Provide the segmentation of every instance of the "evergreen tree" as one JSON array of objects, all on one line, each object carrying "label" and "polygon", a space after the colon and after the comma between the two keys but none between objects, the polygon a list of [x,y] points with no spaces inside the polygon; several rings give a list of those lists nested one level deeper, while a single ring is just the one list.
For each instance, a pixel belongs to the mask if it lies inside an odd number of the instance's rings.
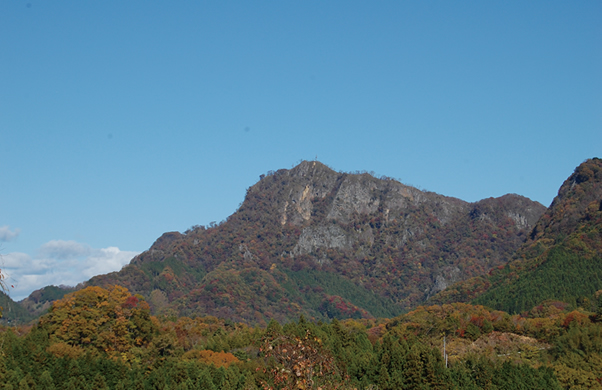
[{"label": "evergreen tree", "polygon": [[95,376],[95,377],[93,381],[92,388],[95,390],[109,390],[109,388],[106,383],[105,377],[99,373]]},{"label": "evergreen tree", "polygon": [[153,370],[145,381],[147,387],[154,389],[163,390],[168,388],[169,374],[166,370],[164,366]]},{"label": "evergreen tree", "polygon": [[266,329],[266,336],[275,337],[282,334],[282,327],[278,322],[273,319],[271,319]]},{"label": "evergreen tree", "polygon": [[492,382],[494,374],[494,371],[492,363],[484,360],[473,358],[475,357],[469,357],[465,363],[467,370],[471,375],[472,379],[478,388],[483,389],[488,389],[492,387]]},{"label": "evergreen tree", "polygon": [[4,379],[5,386],[9,385],[14,387],[18,387],[19,383],[23,376],[20,370],[21,369],[16,368],[15,370],[7,370],[5,374],[3,379]]},{"label": "evergreen tree", "polygon": [[36,388],[36,384],[30,374],[27,374],[19,383],[18,389],[21,390],[35,390]]},{"label": "evergreen tree", "polygon": [[470,373],[466,368],[465,364],[459,364],[449,369],[449,373],[450,387],[455,389],[470,390],[481,390],[475,383]]},{"label": "evergreen tree", "polygon": [[257,390],[258,388],[255,379],[253,375],[249,373],[245,376],[242,376],[240,380],[239,379],[239,384],[238,388],[241,390]]},{"label": "evergreen tree", "polygon": [[190,378],[187,379],[181,382],[176,386],[176,390],[195,390],[194,383]]},{"label": "evergreen tree", "polygon": [[82,376],[72,376],[67,382],[65,388],[65,390],[86,390],[90,388],[87,386],[85,378]]},{"label": "evergreen tree", "polygon": [[46,370],[46,371],[43,372],[38,381],[37,389],[40,390],[55,390],[56,388],[54,384],[54,382],[51,375],[50,376],[50,372]]},{"label": "evergreen tree", "polygon": [[197,381],[197,388],[203,390],[217,390],[215,386],[211,377],[211,375],[208,369],[204,369],[201,373]]},{"label": "evergreen tree", "polygon": [[421,389],[425,388],[423,376],[424,364],[423,360],[421,356],[421,350],[419,344],[415,343],[410,349],[410,350],[405,363],[405,368],[404,372],[405,376],[405,382],[408,387],[414,389]]},{"label": "evergreen tree", "polygon": [[124,382],[126,381],[124,380],[119,380],[121,381],[117,382],[114,389],[117,390],[125,390],[127,389]]},{"label": "evergreen tree", "polygon": [[394,389],[391,385],[391,380],[386,363],[383,362],[380,367],[377,383],[380,389],[386,390],[390,389]]}]

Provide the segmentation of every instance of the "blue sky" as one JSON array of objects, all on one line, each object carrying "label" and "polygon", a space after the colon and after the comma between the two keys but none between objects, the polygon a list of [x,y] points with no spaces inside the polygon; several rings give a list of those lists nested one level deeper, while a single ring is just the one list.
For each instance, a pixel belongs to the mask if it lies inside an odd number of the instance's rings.
[{"label": "blue sky", "polygon": [[317,158],[338,171],[369,170],[424,189],[470,201],[514,192],[549,205],[561,184],[583,160],[600,155],[602,143],[602,3],[554,1],[455,2],[443,1],[196,1],[169,2],[147,1],[0,1],[0,266],[12,285],[11,294],[16,300],[47,284],[76,284],[95,274],[117,270],[166,231],[185,231],[189,226],[223,220],[236,209],[250,186],[266,171],[292,167],[301,160]]}]

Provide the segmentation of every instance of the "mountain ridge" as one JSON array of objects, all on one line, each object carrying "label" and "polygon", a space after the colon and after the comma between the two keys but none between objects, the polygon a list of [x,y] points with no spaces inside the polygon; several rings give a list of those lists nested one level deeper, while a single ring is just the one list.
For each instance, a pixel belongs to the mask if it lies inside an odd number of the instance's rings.
[{"label": "mountain ridge", "polygon": [[455,282],[486,273],[490,269],[504,264],[525,240],[546,208],[542,205],[514,193],[470,203],[459,199],[417,189],[387,177],[377,178],[370,174],[337,172],[317,161],[304,161],[290,170],[283,169],[260,176],[260,180],[248,189],[238,210],[221,223],[194,227],[184,232],[167,232],[160,236],[149,249],[136,257],[120,271],[93,277],[82,286],[105,286],[118,284],[146,297],[154,312],[175,315],[209,314],[251,323],[263,323],[273,318],[283,322],[302,315],[316,319],[344,318],[348,316],[393,316],[418,305]]},{"label": "mountain ridge", "polygon": [[[471,203],[458,199],[416,189],[389,178],[377,178],[367,173],[355,174],[337,172],[316,161],[304,161],[290,170],[282,169],[261,177],[257,183],[249,188],[239,209],[222,223],[211,227],[196,227],[184,233],[168,232],[158,238],[154,244],[118,273],[94,277],[86,284],[93,285],[120,284],[149,298],[152,307],[177,313],[190,313],[190,306],[205,314],[216,314],[250,322],[268,320],[271,316],[283,321],[304,314],[311,318],[328,318],[321,312],[332,302],[343,302],[357,312],[375,310],[363,304],[375,293],[383,303],[380,312],[395,314],[408,309],[456,281],[485,272],[493,266],[503,264],[524,239],[545,207],[515,193]],[[325,290],[316,285],[318,280],[332,287]]]},{"label": "mountain ridge", "polygon": [[550,206],[535,225],[524,244],[518,249],[511,262],[498,269],[494,269],[489,275],[484,275],[461,282],[435,297],[430,302],[437,303],[463,301],[471,301],[511,312],[528,310],[545,299],[553,299],[575,303],[579,299],[592,299],[594,293],[602,288],[602,159],[594,158],[581,163],[561,186],[557,195]]}]

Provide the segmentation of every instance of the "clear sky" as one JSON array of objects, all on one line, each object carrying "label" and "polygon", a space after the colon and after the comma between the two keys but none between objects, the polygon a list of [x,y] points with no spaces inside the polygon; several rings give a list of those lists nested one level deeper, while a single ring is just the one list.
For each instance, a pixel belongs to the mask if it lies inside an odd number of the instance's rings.
[{"label": "clear sky", "polygon": [[367,170],[399,179],[405,184],[470,201],[514,192],[549,205],[563,181],[587,158],[602,156],[602,1],[80,1],[0,0],[0,267],[7,276],[12,298],[19,299],[47,284],[76,284],[96,274],[117,270],[166,231],[183,231],[193,225],[221,221],[237,209],[247,189],[268,171],[292,167],[303,159],[317,159],[339,171]]}]

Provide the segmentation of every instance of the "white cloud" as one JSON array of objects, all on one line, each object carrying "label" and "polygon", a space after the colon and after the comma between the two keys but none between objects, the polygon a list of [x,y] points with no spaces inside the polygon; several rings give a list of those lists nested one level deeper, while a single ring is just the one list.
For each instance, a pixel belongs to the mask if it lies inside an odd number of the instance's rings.
[{"label": "white cloud", "polygon": [[56,259],[66,259],[79,257],[89,255],[91,251],[90,247],[84,244],[78,243],[74,241],[53,240],[41,246],[40,251],[41,255]]},{"label": "white cloud", "polygon": [[5,282],[9,288],[9,295],[15,300],[20,300],[26,297],[34,290],[50,285],[63,285],[74,286],[96,275],[118,271],[140,252],[123,251],[116,247],[112,247],[97,249],[92,248],[85,244],[69,241],[53,240],[43,245],[34,257],[27,254],[15,252],[4,255],[0,258],[0,267],[2,274],[6,277]]},{"label": "white cloud", "polygon": [[86,260],[86,265],[82,272],[88,279],[96,275],[103,274],[119,270],[125,265],[129,263],[131,259],[140,252],[122,251],[115,247],[102,248],[94,251]]},{"label": "white cloud", "polygon": [[6,255],[2,255],[0,262],[1,268],[10,268],[25,267],[29,266],[30,258],[28,254],[15,252]]},{"label": "white cloud", "polygon": [[10,230],[9,226],[1,226],[0,229],[0,242],[6,242],[11,241],[17,237],[20,233],[20,229],[18,229],[18,228],[13,231]]}]

